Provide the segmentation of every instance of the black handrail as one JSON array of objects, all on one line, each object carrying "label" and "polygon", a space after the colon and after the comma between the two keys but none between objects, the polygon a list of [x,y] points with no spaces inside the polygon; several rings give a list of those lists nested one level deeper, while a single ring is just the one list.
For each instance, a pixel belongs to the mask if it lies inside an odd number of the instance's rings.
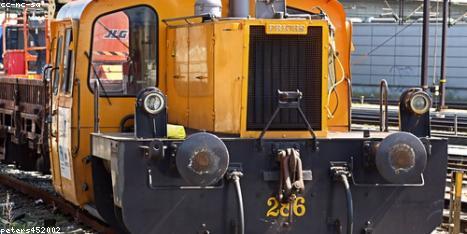
[{"label": "black handrail", "polygon": [[162,20],[163,23],[167,25],[165,26],[170,26],[169,24],[170,22],[183,21],[187,23],[185,24],[192,24],[194,23],[188,20],[192,19],[196,19],[199,18],[204,19],[208,19],[212,20],[215,18],[214,15],[207,13],[205,14],[191,16],[181,17],[165,19]]},{"label": "black handrail", "polygon": [[[388,85],[387,80],[383,79],[380,84],[380,96],[379,100],[380,104],[380,131],[383,132],[387,132],[389,131],[388,124]],[[384,106],[384,111],[383,108],[383,104]]]}]

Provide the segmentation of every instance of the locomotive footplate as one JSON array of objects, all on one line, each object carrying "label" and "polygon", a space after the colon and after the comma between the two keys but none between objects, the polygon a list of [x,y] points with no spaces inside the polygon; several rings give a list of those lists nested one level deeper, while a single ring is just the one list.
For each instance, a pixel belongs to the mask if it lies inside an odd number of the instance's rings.
[{"label": "locomotive footplate", "polygon": [[[390,144],[381,138],[336,138],[319,139],[319,150],[314,150],[312,140],[265,139],[261,150],[256,139],[238,139],[220,138],[229,154],[218,158],[211,155],[209,145],[195,149],[186,166],[192,169],[190,182],[180,174],[181,163],[177,163],[177,157],[184,157],[177,153],[187,141],[162,139],[137,139],[130,135],[113,134],[93,134],[92,139],[94,157],[109,160],[111,165],[115,206],[121,207],[124,225],[133,233],[241,233],[243,228],[248,233],[346,233],[349,226],[356,233],[429,233],[441,223],[443,207],[447,158],[447,140],[432,138],[424,141],[429,148],[426,155],[418,156],[419,145],[398,145],[392,148],[384,148],[377,154],[368,153],[368,143]],[[389,149],[388,167],[381,166],[381,159],[375,159],[376,163],[368,163],[368,157],[380,157]],[[200,185],[205,178],[214,183]],[[390,175],[387,168],[393,168],[396,174]],[[229,161],[224,169],[222,160]],[[348,182],[347,188],[340,178]],[[350,192],[351,200],[347,196]]]}]

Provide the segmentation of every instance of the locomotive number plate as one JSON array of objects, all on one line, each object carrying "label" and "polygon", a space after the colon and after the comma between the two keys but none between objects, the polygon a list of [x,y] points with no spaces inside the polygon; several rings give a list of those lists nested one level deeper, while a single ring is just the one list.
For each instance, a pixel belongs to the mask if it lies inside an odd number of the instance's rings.
[{"label": "locomotive number plate", "polygon": [[[289,217],[290,215],[290,203],[282,203],[275,197],[270,197],[267,201],[268,210],[266,214],[266,217]],[[306,202],[304,197],[298,197],[293,201],[292,208],[293,216],[300,217],[304,216],[306,213]]]},{"label": "locomotive number plate", "polygon": [[308,34],[308,29],[306,25],[302,24],[293,24],[295,23],[284,24],[268,23],[266,26],[266,34],[270,34],[291,35],[304,35]]}]

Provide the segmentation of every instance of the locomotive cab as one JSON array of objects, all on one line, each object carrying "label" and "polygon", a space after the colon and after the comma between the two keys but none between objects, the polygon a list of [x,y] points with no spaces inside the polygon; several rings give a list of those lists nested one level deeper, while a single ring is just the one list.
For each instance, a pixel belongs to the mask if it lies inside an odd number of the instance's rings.
[{"label": "locomotive cab", "polygon": [[[86,91],[73,90],[75,94],[58,92],[55,107],[59,114],[52,124],[60,133],[52,145],[54,165],[54,186],[70,201],[82,206],[93,204],[102,218],[118,230],[134,233],[232,233],[301,232],[334,233],[338,232],[397,233],[410,229],[414,233],[428,233],[441,223],[443,204],[438,202],[444,195],[447,154],[447,141],[430,137],[419,129],[429,129],[429,121],[419,122],[412,128],[401,128],[407,132],[369,134],[350,131],[350,86],[349,63],[351,28],[346,22],[342,7],[337,1],[291,2],[289,6],[301,14],[287,13],[286,1],[195,1],[140,1],[138,5],[130,1],[102,1],[73,1],[62,9],[64,17],[73,14],[73,9],[81,9],[78,21],[67,21],[70,28],[80,27],[80,34],[71,34],[79,40],[67,44],[78,64],[88,68],[74,71],[76,79],[88,83]],[[418,119],[425,119],[430,103],[428,95],[408,93],[400,114],[406,126]],[[93,116],[79,108],[81,102],[93,103]],[[66,40],[66,27],[57,29]],[[58,66],[59,76],[66,66]],[[181,130],[183,134],[174,134],[173,129]],[[87,133],[90,138],[75,138]]]}]

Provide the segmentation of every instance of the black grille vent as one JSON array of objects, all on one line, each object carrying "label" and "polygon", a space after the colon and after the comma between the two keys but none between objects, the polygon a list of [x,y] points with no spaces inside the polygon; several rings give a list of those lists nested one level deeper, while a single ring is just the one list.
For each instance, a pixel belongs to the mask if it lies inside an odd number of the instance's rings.
[{"label": "black grille vent", "polygon": [[[300,90],[303,94],[301,106],[307,118],[314,130],[321,130],[322,98],[322,27],[308,27],[308,35],[266,35],[264,26],[250,26],[250,35],[249,72],[248,97],[247,130],[262,130],[268,122],[277,106],[277,90],[286,91],[293,91]],[[305,130],[306,128],[297,110],[289,109],[283,109],[269,128],[271,130]]]}]

